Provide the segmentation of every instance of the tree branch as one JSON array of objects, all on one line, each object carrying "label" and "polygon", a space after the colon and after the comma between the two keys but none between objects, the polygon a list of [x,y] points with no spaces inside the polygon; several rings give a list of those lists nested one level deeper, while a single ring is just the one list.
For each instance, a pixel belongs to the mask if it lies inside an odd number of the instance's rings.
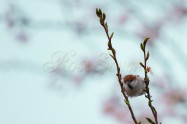
[{"label": "tree branch", "polygon": [[101,9],[96,9],[96,13],[97,15],[100,19],[100,23],[104,29],[107,37],[108,39],[108,51],[109,49],[112,53],[112,56],[110,53],[110,55],[113,59],[116,65],[117,70],[117,74],[115,75],[117,75],[119,84],[121,89],[121,93],[122,93],[125,99],[124,100],[128,107],[131,114],[133,120],[135,124],[138,124],[133,111],[129,101],[128,98],[128,97],[125,92],[125,89],[123,87],[123,82],[121,81],[122,77],[121,76],[120,69],[116,56],[116,52],[112,45],[111,40],[113,36],[114,33],[113,32],[110,36],[108,30],[108,26],[106,22],[105,21],[106,16],[105,13],[102,13]]},{"label": "tree branch", "polygon": [[146,92],[145,96],[148,100],[148,105],[150,108],[154,117],[155,122],[154,123],[151,119],[147,118],[146,118],[148,122],[150,122],[152,124],[158,124],[157,113],[157,112],[155,108],[152,104],[153,100],[152,101],[149,89],[149,81],[148,74],[150,70],[150,67],[147,67],[147,61],[149,58],[149,50],[147,53],[146,49],[146,45],[149,39],[150,38],[146,38],[143,43],[140,44],[140,46],[144,54],[144,66],[140,61],[140,65],[144,68],[145,78],[144,77],[145,86],[145,94]]}]

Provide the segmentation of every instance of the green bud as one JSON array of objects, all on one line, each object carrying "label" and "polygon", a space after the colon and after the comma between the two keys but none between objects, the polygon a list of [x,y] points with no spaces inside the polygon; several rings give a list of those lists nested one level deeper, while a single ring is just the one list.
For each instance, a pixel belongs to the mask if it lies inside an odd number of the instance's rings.
[{"label": "green bud", "polygon": [[149,52],[150,51],[147,52],[146,61],[149,59],[149,54],[150,56]]},{"label": "green bud", "polygon": [[157,113],[156,109],[154,108],[156,107],[151,106],[153,107],[151,107],[155,114],[156,113]]},{"label": "green bud", "polygon": [[96,10],[96,14],[99,18],[99,12],[97,7]]},{"label": "green bud", "polygon": [[130,105],[129,101],[125,100],[123,101],[129,106]]},{"label": "green bud", "polygon": [[150,118],[146,117],[146,120],[151,124],[155,124]]},{"label": "green bud", "polygon": [[100,16],[102,15],[102,12],[100,8],[99,9],[98,11]]},{"label": "green bud", "polygon": [[145,67],[142,62],[139,63],[144,69]]},{"label": "green bud", "polygon": [[109,54],[113,59],[114,59],[113,55]]},{"label": "green bud", "polygon": [[108,48],[111,49],[112,47],[111,43],[112,42],[108,41]]},{"label": "green bud", "polygon": [[103,20],[107,19],[106,18],[106,16],[104,12],[102,16]]},{"label": "green bud", "polygon": [[149,39],[150,38],[145,38],[143,43],[144,45],[145,46]]},{"label": "green bud", "polygon": [[100,18],[100,24],[103,25],[104,23],[105,22],[101,19],[103,18]]},{"label": "green bud", "polygon": [[114,34],[114,32],[113,32],[110,37],[111,40]]},{"label": "green bud", "polygon": [[106,22],[105,25],[105,27],[108,31],[108,26]]},{"label": "green bud", "polygon": [[150,100],[149,103],[150,106],[151,104],[153,101],[154,100]]},{"label": "green bud", "polygon": [[141,42],[140,46],[142,50],[143,52],[144,50],[144,46]]}]

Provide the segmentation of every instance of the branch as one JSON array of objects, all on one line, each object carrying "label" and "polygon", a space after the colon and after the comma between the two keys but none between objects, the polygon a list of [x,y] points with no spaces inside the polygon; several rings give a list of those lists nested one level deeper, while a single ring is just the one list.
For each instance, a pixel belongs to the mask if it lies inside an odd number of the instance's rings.
[{"label": "branch", "polygon": [[117,70],[117,74],[115,75],[117,75],[119,84],[121,89],[121,93],[122,93],[125,99],[124,100],[128,107],[131,114],[133,120],[135,124],[138,124],[133,111],[129,101],[128,98],[128,97],[125,93],[123,86],[123,82],[120,80],[122,79],[121,76],[120,69],[116,56],[116,52],[112,45],[111,40],[113,36],[114,33],[113,32],[110,36],[108,30],[108,26],[106,22],[105,21],[106,17],[105,13],[102,12],[101,9],[96,9],[96,13],[100,20],[100,23],[104,29],[107,37],[108,39],[108,50],[109,50],[113,53],[109,55],[113,58],[113,59],[116,65]]},{"label": "branch", "polygon": [[154,117],[155,122],[153,122],[150,118],[146,118],[149,123],[154,124],[158,124],[157,113],[156,109],[155,108],[152,104],[153,100],[152,101],[149,89],[149,81],[148,74],[150,70],[150,67],[147,67],[147,61],[149,58],[149,50],[147,53],[146,49],[146,45],[149,39],[150,38],[146,38],[143,43],[140,44],[140,46],[144,54],[144,66],[140,61],[140,64],[144,69],[145,76],[144,80],[145,84],[145,96],[148,100],[148,104],[151,110]]}]

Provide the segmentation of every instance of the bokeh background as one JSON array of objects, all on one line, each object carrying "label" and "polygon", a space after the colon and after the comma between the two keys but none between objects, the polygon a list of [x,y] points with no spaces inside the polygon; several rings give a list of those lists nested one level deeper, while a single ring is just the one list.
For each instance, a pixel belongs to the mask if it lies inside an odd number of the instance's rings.
[{"label": "bokeh background", "polygon": [[[187,1],[185,0],[119,0],[107,0],[103,1],[87,0],[0,0],[0,124],[103,124],[133,124],[128,110],[123,100],[117,80],[116,73],[116,69],[113,61],[108,54],[107,47],[107,39],[103,30],[95,13],[95,8],[101,8],[106,14],[110,33],[115,32],[112,42],[117,52],[117,56],[121,69],[123,75],[128,74],[135,74],[143,76],[143,71],[139,64],[144,58],[139,46],[145,37],[150,37],[148,48],[150,52],[150,58],[148,64],[151,68],[151,72],[149,76],[151,80],[150,85],[154,105],[157,109],[159,115],[158,119],[165,124],[186,124],[187,120],[187,49]],[[153,117],[147,105],[147,100],[142,96],[139,97],[130,99],[131,104],[134,110],[137,119],[144,124],[146,123],[144,116]]]}]

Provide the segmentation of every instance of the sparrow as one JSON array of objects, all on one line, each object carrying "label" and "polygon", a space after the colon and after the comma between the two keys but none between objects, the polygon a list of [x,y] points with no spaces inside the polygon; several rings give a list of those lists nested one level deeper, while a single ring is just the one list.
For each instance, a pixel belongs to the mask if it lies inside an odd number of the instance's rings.
[{"label": "sparrow", "polygon": [[137,75],[126,75],[123,79],[123,87],[126,93],[129,97],[135,97],[143,95],[144,93],[145,86],[144,79],[140,77]]}]

